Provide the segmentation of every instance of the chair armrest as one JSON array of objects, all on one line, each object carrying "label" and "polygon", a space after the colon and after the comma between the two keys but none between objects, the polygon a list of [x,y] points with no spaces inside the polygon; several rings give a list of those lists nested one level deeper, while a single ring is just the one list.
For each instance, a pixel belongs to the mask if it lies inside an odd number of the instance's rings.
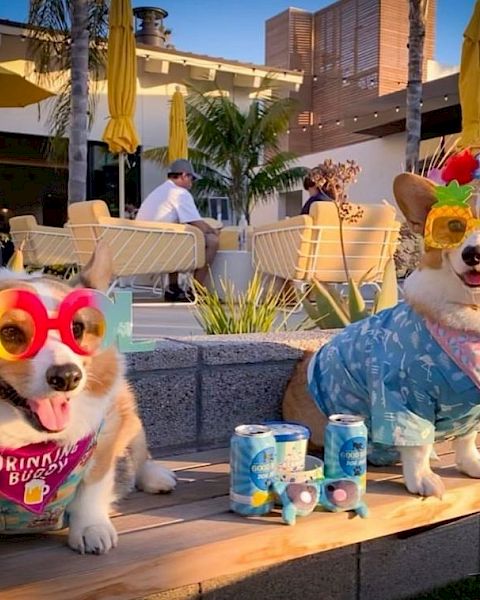
[{"label": "chair armrest", "polygon": [[313,220],[311,216],[307,215],[299,215],[294,217],[283,219],[279,221],[261,226],[254,227],[253,235],[260,233],[268,232],[287,228],[296,227],[307,227],[313,225]]},{"label": "chair armrest", "polygon": [[253,262],[260,271],[284,279],[304,280],[308,264],[308,247],[312,233],[312,218],[308,215],[301,215],[255,228],[253,234]]}]

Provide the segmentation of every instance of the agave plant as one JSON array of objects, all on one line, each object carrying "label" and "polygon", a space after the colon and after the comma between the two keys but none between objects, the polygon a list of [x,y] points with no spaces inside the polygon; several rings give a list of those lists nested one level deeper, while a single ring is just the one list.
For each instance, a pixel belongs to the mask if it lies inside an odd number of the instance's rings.
[{"label": "agave plant", "polygon": [[223,302],[216,290],[211,291],[195,280],[194,284],[197,300],[195,318],[207,334],[225,334],[264,333],[283,330],[289,317],[294,311],[297,306],[291,306],[279,324],[277,318],[279,310],[286,307],[286,303],[290,300],[288,292],[284,287],[277,291],[273,280],[270,284],[265,284],[260,273],[256,272],[250,281],[247,289],[241,293],[237,291],[234,284],[229,280],[221,280]]},{"label": "agave plant", "polygon": [[[386,264],[382,283],[375,296],[372,307],[369,309],[360,291],[360,288],[368,274],[357,284],[352,278],[348,283],[348,292],[345,298],[333,287],[315,280],[308,296],[303,301],[303,306],[309,318],[313,323],[312,328],[316,326],[325,329],[342,328],[349,324],[367,317],[397,304],[398,300],[398,291],[395,264],[393,259],[389,259]],[[314,301],[309,300],[313,294]]]}]

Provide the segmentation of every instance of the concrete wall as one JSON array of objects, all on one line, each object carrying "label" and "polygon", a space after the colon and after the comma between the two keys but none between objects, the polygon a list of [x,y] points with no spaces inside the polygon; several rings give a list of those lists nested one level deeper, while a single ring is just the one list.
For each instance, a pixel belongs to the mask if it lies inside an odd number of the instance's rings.
[{"label": "concrete wall", "polygon": [[140,410],[151,448],[158,456],[182,451],[227,446],[235,425],[281,418],[281,403],[286,385],[304,349],[320,347],[332,334],[318,330],[310,332],[216,336],[205,336],[166,339],[158,342],[155,351],[127,355],[128,377],[137,394]]}]

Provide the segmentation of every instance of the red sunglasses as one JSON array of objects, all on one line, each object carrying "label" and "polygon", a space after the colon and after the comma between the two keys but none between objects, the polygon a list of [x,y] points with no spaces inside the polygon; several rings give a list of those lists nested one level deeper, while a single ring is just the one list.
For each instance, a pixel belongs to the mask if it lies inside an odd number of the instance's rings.
[{"label": "red sunglasses", "polygon": [[56,316],[50,317],[45,306],[35,293],[21,289],[0,290],[0,358],[14,361],[34,357],[44,345],[50,330],[59,330],[61,340],[78,355],[91,355],[112,343],[114,332],[108,325],[109,317],[112,313],[113,303],[103,294],[94,290],[78,289],[67,295],[59,305]]}]

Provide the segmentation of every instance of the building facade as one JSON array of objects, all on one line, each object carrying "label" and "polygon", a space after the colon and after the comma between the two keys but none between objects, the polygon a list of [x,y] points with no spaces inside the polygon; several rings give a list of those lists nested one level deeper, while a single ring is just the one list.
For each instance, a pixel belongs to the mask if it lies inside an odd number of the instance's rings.
[{"label": "building facade", "polygon": [[[409,0],[340,0],[314,13],[294,8],[290,8],[268,20],[265,27],[265,62],[273,67],[297,70],[304,74],[304,82],[295,97],[299,100],[299,113],[291,123],[290,132],[285,142],[287,148],[301,155],[309,154],[368,140],[367,136],[353,132],[344,125],[347,117],[351,118],[355,106],[405,88],[407,84],[408,62]],[[435,31],[435,0],[429,0],[424,51],[424,78],[426,78],[428,61],[434,59]]]},{"label": "building facade", "polygon": [[[165,171],[159,165],[143,158],[141,151],[167,145],[170,99],[178,86],[185,95],[190,84],[227,95],[241,108],[247,109],[252,99],[256,98],[265,76],[273,77],[282,96],[298,89],[303,80],[302,73],[281,69],[271,69],[265,66],[185,52],[165,44],[165,37],[162,32],[146,31],[146,22],[139,24],[136,49],[137,59],[137,88],[135,122],[141,145],[137,153],[128,157],[126,177],[126,203],[138,206],[150,191],[165,179]],[[0,218],[7,219],[18,214],[34,214],[40,223],[57,226],[66,221],[68,165],[65,158],[51,158],[44,152],[50,133],[48,121],[54,100],[47,99],[39,104],[22,108],[0,108]],[[113,215],[118,208],[118,157],[110,154],[102,139],[108,117],[107,83],[105,74],[97,83],[97,103],[93,121],[89,134],[87,199],[105,199]],[[35,64],[28,59],[26,36],[28,32],[25,24],[0,19],[0,63],[36,82]],[[56,93],[67,73],[53,73],[48,86]]]}]

